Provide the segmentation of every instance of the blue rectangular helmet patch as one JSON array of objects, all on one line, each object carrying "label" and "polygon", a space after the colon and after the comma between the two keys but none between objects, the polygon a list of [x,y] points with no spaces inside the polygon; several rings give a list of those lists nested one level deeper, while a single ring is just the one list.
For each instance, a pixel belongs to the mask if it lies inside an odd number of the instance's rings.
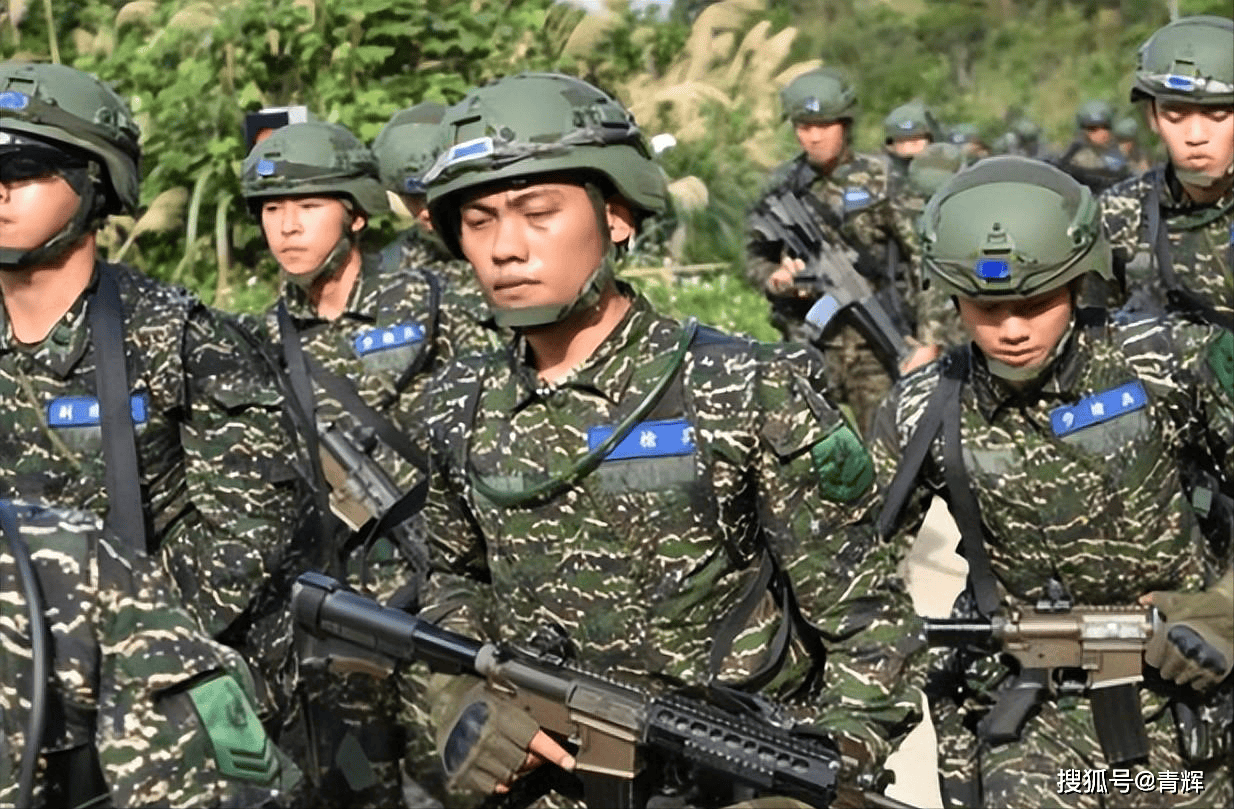
[{"label": "blue rectangular helmet patch", "polygon": [[372,353],[401,347],[420,342],[424,339],[424,330],[419,323],[403,323],[387,327],[367,330],[358,334],[353,341],[353,346],[358,358]]},{"label": "blue rectangular helmet patch", "polygon": [[1075,404],[1061,406],[1050,412],[1052,432],[1060,437],[1093,425],[1105,422],[1144,407],[1148,404],[1147,392],[1140,380],[1134,380],[1120,386],[1084,397]]},{"label": "blue rectangular helmet patch", "polygon": [[29,104],[30,97],[24,93],[16,91],[6,91],[0,94],[0,109],[17,110],[24,110]]},{"label": "blue rectangular helmet patch", "polygon": [[[684,419],[642,422],[634,427],[604,459],[609,461],[630,459],[679,456],[691,454],[695,448],[692,424]],[[588,430],[588,450],[594,450],[613,434],[613,425],[594,426]]]},{"label": "blue rectangular helmet patch", "polygon": [[[50,427],[57,428],[98,426],[101,420],[100,406],[97,398],[92,396],[69,396],[53,399],[47,406],[47,420]],[[148,410],[147,393],[133,393],[130,398],[130,415],[134,424],[145,424],[148,419]]]},{"label": "blue rectangular helmet patch", "polygon": [[1174,74],[1170,74],[1165,77],[1165,83],[1169,88],[1189,92],[1195,91],[1196,81],[1190,77]]},{"label": "blue rectangular helmet patch", "polygon": [[979,259],[974,267],[977,278],[987,281],[1004,281],[1009,279],[1011,275],[1010,263],[1003,259]]},{"label": "blue rectangular helmet patch", "polygon": [[256,168],[257,175],[264,177],[274,176],[276,170],[276,164],[272,161],[267,159],[263,159],[258,161]]},{"label": "blue rectangular helmet patch", "polygon": [[449,149],[444,161],[444,165],[451,165],[458,162],[477,159],[493,153],[494,147],[492,138],[486,136],[457,144]]}]

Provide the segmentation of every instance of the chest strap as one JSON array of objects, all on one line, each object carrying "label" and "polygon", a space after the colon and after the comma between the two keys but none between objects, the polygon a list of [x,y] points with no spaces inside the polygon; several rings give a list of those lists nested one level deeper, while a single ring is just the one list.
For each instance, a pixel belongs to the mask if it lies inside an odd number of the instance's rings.
[{"label": "chest strap", "polygon": [[[1147,233],[1159,274],[1164,282],[1171,307],[1197,316],[1206,322],[1218,325],[1234,332],[1234,316],[1220,312],[1200,295],[1182,284],[1174,268],[1167,228],[1162,226],[1161,209],[1161,185],[1163,181],[1163,170],[1154,170],[1146,206]],[[1232,232],[1226,253],[1227,264],[1234,272],[1234,232]]]}]

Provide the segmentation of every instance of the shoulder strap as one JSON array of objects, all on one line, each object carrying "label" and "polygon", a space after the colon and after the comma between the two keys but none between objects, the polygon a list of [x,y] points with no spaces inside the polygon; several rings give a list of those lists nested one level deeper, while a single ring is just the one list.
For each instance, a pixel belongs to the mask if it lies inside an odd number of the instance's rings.
[{"label": "shoulder strap", "polygon": [[999,601],[997,586],[985,546],[985,534],[980,514],[980,507],[971,487],[964,460],[960,429],[961,391],[970,366],[965,362],[963,366],[963,376],[946,380],[949,393],[945,395],[942,417],[944,461],[944,477],[949,497],[949,508],[961,533],[961,548],[969,566],[968,578],[972,585],[979,612],[984,617],[990,617],[997,609]]},{"label": "shoulder strap", "polygon": [[109,502],[107,523],[132,549],[144,554],[151,549],[146,530],[145,515],[139,476],[139,464],[131,409],[132,405],[124,349],[124,315],[118,285],[109,265],[98,263],[98,287],[89,304],[88,316],[91,335],[95,348],[95,381],[100,410],[101,437],[105,469],[105,486]]},{"label": "shoulder strap", "polygon": [[[1206,322],[1218,325],[1228,330],[1234,330],[1234,317],[1220,312],[1201,296],[1181,283],[1174,268],[1167,228],[1163,226],[1161,215],[1161,186],[1164,181],[1164,169],[1152,171],[1152,180],[1146,206],[1147,233],[1159,273],[1166,288],[1172,307],[1194,314]],[[1233,268],[1234,266],[1234,234],[1232,234],[1227,254]]]}]

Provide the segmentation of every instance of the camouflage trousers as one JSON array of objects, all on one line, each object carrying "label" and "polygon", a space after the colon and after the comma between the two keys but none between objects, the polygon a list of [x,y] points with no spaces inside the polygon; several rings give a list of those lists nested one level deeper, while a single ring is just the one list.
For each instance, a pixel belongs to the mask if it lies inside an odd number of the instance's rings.
[{"label": "camouflage trousers", "polygon": [[1114,768],[1105,760],[1095,731],[1090,704],[1085,697],[1046,700],[1038,715],[1029,720],[1019,741],[994,746],[980,740],[971,729],[975,718],[950,701],[932,702],[931,712],[938,738],[938,764],[941,793],[946,807],[1055,807],[1112,809],[1116,807],[1228,807],[1234,804],[1234,783],[1228,756],[1203,764],[1191,764],[1180,755],[1172,713],[1161,708],[1145,716],[1151,752],[1149,762]]},{"label": "camouflage trousers", "polygon": [[874,412],[892,386],[892,379],[865,339],[853,327],[843,326],[838,333],[827,339],[821,347],[826,361],[828,384],[827,396],[834,403],[845,409],[863,437],[867,435]]}]

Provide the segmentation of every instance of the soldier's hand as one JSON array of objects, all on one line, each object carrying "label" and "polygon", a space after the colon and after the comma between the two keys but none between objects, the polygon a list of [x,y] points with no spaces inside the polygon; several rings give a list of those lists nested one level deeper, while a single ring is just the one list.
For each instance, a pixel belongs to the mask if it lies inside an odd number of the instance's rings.
[{"label": "soldier's hand", "polygon": [[1145,662],[1159,669],[1163,678],[1202,691],[1224,680],[1234,668],[1234,573],[1227,573],[1214,587],[1202,592],[1163,591],[1148,593],[1140,602],[1156,606],[1162,613],[1166,624],[1155,634],[1145,652]]},{"label": "soldier's hand", "polygon": [[443,721],[438,722],[437,747],[451,790],[464,790],[486,794],[505,788],[526,770],[534,754],[544,758],[545,749],[542,744],[533,749],[532,742],[544,735],[536,721],[518,705],[491,691],[485,682],[458,676],[448,687],[440,689],[434,712],[435,721],[440,714]]},{"label": "soldier's hand", "polygon": [[506,794],[514,780],[546,763],[552,763],[568,771],[574,770],[576,760],[550,736],[542,730],[539,730],[528,745],[526,758],[522,767],[507,781],[497,784],[493,791],[498,794]]},{"label": "soldier's hand", "polygon": [[784,256],[778,269],[773,272],[768,278],[766,284],[767,289],[772,295],[786,297],[795,297],[806,296],[808,292],[796,286],[794,281],[795,275],[805,269],[805,264],[802,260]]}]

